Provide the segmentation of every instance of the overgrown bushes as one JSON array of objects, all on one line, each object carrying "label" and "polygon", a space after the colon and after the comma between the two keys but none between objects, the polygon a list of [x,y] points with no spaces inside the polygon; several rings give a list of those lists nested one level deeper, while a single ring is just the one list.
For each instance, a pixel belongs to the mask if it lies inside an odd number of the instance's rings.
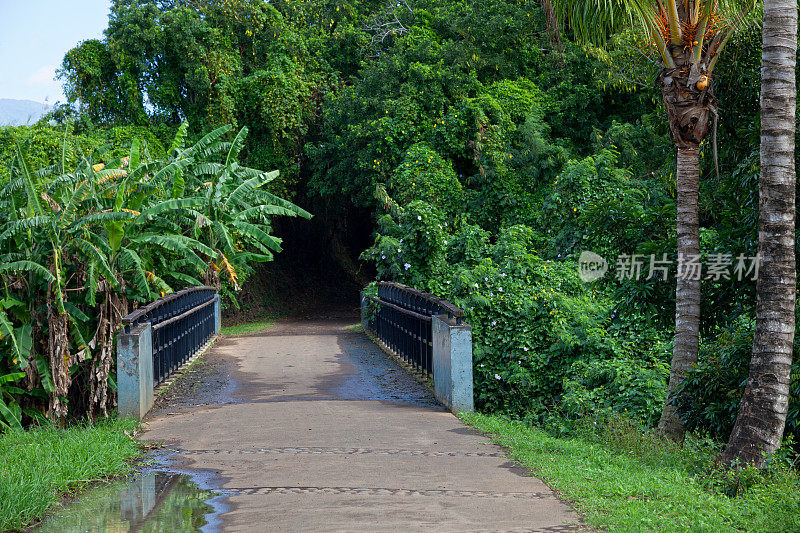
[{"label": "overgrown bushes", "polygon": [[[727,441],[734,424],[748,376],[749,364],[752,348],[754,325],[752,318],[742,317],[727,328],[722,328],[714,338],[702,344],[697,366],[689,371],[674,400],[688,428],[708,433],[721,441]],[[796,339],[794,363],[792,370],[793,379],[790,389],[789,409],[786,422],[785,435],[796,444],[800,431],[800,360],[798,347],[800,343]]]}]

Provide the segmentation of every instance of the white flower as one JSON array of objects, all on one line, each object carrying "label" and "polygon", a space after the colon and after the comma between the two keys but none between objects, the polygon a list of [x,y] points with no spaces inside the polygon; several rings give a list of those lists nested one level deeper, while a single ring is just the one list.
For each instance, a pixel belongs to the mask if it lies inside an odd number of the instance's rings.
[{"label": "white flower", "polygon": [[419,214],[417,218],[420,222],[422,219],[422,218]]},{"label": "white flower", "polygon": [[527,352],[529,350],[528,347],[523,347],[523,350]]},{"label": "white flower", "polygon": [[380,256],[383,258],[381,259],[386,259],[386,256],[384,255]]},{"label": "white flower", "polygon": [[498,287],[498,291],[501,292],[503,292],[503,288],[502,287]]},{"label": "white flower", "polygon": [[491,324],[492,326],[496,326],[496,321],[492,321]]},{"label": "white flower", "polygon": [[501,376],[498,374],[496,374],[494,375],[495,379],[500,380],[501,380]]},{"label": "white flower", "polygon": [[403,239],[401,238],[399,241],[399,243],[403,243]]},{"label": "white flower", "polygon": [[487,283],[489,281],[488,277],[486,277],[484,278]]},{"label": "white flower", "polygon": [[402,252],[401,248],[399,248],[398,247],[397,252],[400,253]]},{"label": "white flower", "polygon": [[409,263],[405,263],[404,266],[405,270],[408,270],[411,266],[411,264]]}]

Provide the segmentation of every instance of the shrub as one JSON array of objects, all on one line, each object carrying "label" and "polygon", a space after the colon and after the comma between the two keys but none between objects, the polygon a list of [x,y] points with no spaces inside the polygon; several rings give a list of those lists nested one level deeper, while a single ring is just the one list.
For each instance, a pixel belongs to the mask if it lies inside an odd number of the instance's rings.
[{"label": "shrub", "polygon": [[392,180],[392,191],[397,202],[404,205],[416,200],[424,201],[452,215],[459,211],[462,201],[462,187],[456,176],[451,163],[445,160],[436,152],[421,144],[415,144],[407,150],[405,159],[395,170]]},{"label": "shrub", "polygon": [[[708,433],[718,440],[726,441],[733,427],[748,375],[753,342],[754,320],[748,317],[740,317],[731,327],[722,329],[715,338],[701,343],[698,364],[690,370],[673,399],[680,415],[688,429]],[[789,411],[786,423],[785,435],[796,439],[800,434],[800,362],[798,358],[798,343],[796,339],[794,350],[795,354],[790,391]]]}]

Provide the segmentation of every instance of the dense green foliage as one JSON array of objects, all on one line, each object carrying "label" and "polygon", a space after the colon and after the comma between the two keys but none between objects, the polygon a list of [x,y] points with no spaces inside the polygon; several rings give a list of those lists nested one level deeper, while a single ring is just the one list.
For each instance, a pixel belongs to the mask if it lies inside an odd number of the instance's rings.
[{"label": "dense green foliage", "polygon": [[[545,13],[537,1],[515,0],[377,2],[366,0],[265,2],[244,0],[198,1],[115,0],[105,38],[81,43],[66,55],[61,72],[74,107],[61,107],[51,120],[75,119],[75,142],[92,147],[101,140],[121,139],[133,128],[146,128],[163,148],[180,123],[189,119],[192,139],[222,123],[251,129],[239,158],[250,167],[281,170],[272,190],[313,198],[326,206],[328,221],[365,209],[374,216],[374,244],[360,256],[376,268],[378,278],[400,281],[437,294],[464,308],[474,329],[477,406],[538,422],[599,412],[625,413],[646,424],[654,423],[666,392],[674,312],[675,264],[664,281],[659,273],[647,280],[650,258],[676,254],[674,154],[658,92],[651,80],[657,69],[633,33],[612,36],[608,50],[577,47],[566,36],[555,46],[548,38]],[[702,152],[701,237],[705,265],[710,254],[755,255],[757,210],[759,30],[737,34],[716,69],[713,81],[720,104],[717,176],[710,142]],[[702,358],[683,390],[682,410],[692,428],[725,439],[741,392],[754,306],[754,281],[729,278],[703,278]],[[602,255],[611,265],[603,280],[587,283],[578,279],[577,258],[586,249]],[[57,155],[57,135],[45,125],[13,131],[18,136],[42,135],[39,147],[29,149],[42,162]],[[617,256],[642,254],[641,279],[615,279]],[[797,384],[789,428],[797,429]]]}]

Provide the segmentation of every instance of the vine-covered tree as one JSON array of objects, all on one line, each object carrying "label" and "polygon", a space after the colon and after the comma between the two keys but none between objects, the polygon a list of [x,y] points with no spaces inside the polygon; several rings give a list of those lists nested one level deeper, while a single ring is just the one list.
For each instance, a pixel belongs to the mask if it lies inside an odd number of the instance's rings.
[{"label": "vine-covered tree", "polygon": [[305,134],[311,102],[310,86],[305,70],[308,53],[304,43],[278,10],[269,3],[238,0],[164,3],[155,1],[133,2],[120,0],[113,3],[104,39],[83,41],[65,55],[59,75],[64,80],[66,97],[99,126],[126,124],[166,124],[176,128],[183,120],[191,123],[193,136],[226,124],[249,127],[253,140],[246,147],[249,162],[255,166],[280,169],[284,181],[296,178],[301,154],[299,140]]}]

